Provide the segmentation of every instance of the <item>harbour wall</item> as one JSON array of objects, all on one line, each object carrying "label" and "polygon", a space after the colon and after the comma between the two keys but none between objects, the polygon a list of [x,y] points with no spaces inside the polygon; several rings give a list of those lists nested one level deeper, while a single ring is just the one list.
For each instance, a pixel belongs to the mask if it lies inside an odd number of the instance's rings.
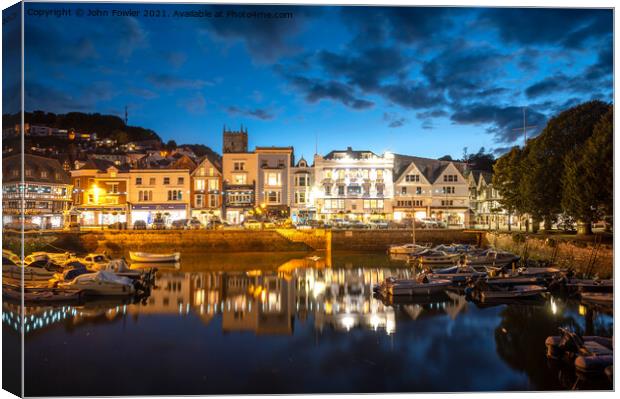
[{"label": "harbour wall", "polygon": [[[180,251],[188,254],[246,252],[307,252],[321,250],[334,251],[385,252],[389,245],[412,242],[411,230],[307,230],[279,229],[261,231],[231,230],[208,231],[202,230],[130,231],[91,230],[77,233],[61,232],[41,234],[26,234],[25,249],[26,254],[37,250],[66,250],[82,253],[102,251],[118,254],[133,251]],[[579,271],[589,271],[602,277],[611,277],[613,273],[613,245],[601,244],[563,237],[502,233],[465,230],[417,230],[416,242],[437,244],[459,242],[490,246],[515,253],[525,258],[553,261],[559,267],[572,267]],[[15,250],[19,248],[19,235],[4,234],[3,247]]]},{"label": "harbour wall", "polygon": [[484,244],[503,250],[510,251],[526,259],[547,260],[559,267],[566,268],[573,267],[578,273],[585,272],[591,274],[597,274],[601,278],[613,278],[613,245],[563,237],[557,237],[541,235],[528,235],[521,233],[505,233],[487,232],[484,239]]}]

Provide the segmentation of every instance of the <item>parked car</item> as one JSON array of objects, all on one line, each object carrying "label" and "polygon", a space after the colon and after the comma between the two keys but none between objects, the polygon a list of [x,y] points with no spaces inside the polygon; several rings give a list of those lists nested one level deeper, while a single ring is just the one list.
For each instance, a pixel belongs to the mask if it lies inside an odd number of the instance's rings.
[{"label": "parked car", "polygon": [[373,220],[375,221],[369,221],[368,224],[369,228],[372,229],[388,229],[389,225],[387,221],[377,220]]},{"label": "parked car", "polygon": [[107,226],[108,229],[114,229],[119,230],[126,229],[127,227],[127,223],[125,222],[114,222],[116,223],[112,223]]},{"label": "parked car", "polygon": [[365,229],[369,228],[369,226],[358,220],[352,220],[347,223],[346,228],[353,229]]},{"label": "parked car", "polygon": [[438,228],[439,226],[436,220],[429,218],[424,218],[420,220],[421,222],[421,227],[424,228]]},{"label": "parked car", "polygon": [[133,225],[133,229],[138,230],[146,230],[147,226],[146,222],[143,220],[136,220]]},{"label": "parked car", "polygon": [[263,222],[262,223],[262,228],[267,229],[273,229],[277,227],[276,223],[274,221],[268,220]]},{"label": "parked car", "polygon": [[201,229],[203,226],[201,222],[197,219],[195,218],[193,218],[188,222],[187,227],[190,229]]},{"label": "parked car", "polygon": [[262,223],[259,221],[251,219],[247,219],[249,220],[245,220],[242,225],[246,229],[258,230],[262,228]]},{"label": "parked car", "polygon": [[171,228],[174,229],[184,229],[188,228],[188,222],[190,222],[186,219],[177,219],[179,220],[174,220],[171,224]]}]

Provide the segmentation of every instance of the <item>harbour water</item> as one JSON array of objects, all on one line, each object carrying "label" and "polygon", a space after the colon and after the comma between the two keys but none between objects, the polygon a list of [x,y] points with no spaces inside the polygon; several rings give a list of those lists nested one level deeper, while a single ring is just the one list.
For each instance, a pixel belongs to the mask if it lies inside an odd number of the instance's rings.
[{"label": "harbour water", "polygon": [[[308,259],[306,254],[256,254],[182,257],[181,270],[159,269],[151,295],[140,304],[107,299],[78,305],[25,308],[25,394],[29,396],[189,394],[364,392],[418,392],[563,390],[573,388],[612,389],[606,380],[583,380],[571,370],[546,360],[544,340],[548,335],[557,335],[558,327],[567,326],[582,334],[612,336],[613,316],[557,296],[533,303],[480,307],[456,292],[427,299],[385,303],[373,297],[372,286],[389,275],[412,276],[414,272],[403,262],[391,260],[384,254],[335,254],[329,259]],[[3,333],[16,335],[18,304],[3,303]]]}]

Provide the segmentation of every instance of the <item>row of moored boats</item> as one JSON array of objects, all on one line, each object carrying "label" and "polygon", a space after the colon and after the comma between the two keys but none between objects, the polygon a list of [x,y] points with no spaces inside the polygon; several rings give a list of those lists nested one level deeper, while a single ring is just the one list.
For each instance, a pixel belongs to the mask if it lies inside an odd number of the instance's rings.
[{"label": "row of moored boats", "polygon": [[28,302],[60,302],[81,299],[86,296],[138,296],[148,294],[154,280],[154,267],[163,264],[178,262],[180,258],[180,253],[166,254],[152,254],[140,252],[130,252],[131,268],[124,258],[113,259],[106,254],[94,253],[81,257],[69,252],[35,252],[21,259],[17,254],[3,249],[2,267],[3,279],[3,294],[5,298]]}]

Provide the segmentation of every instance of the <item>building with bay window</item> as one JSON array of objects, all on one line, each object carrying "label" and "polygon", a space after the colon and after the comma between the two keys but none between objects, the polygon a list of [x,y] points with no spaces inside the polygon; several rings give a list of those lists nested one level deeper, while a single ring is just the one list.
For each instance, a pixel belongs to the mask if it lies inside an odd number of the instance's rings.
[{"label": "building with bay window", "polygon": [[140,219],[150,225],[157,220],[168,226],[175,220],[190,219],[190,169],[178,167],[174,164],[169,167],[161,168],[153,168],[133,169],[129,171],[129,194],[128,201],[130,206],[131,224]]},{"label": "building with bay window", "polygon": [[394,155],[394,187],[393,216],[395,221],[418,219],[433,219],[444,222],[448,227],[467,227],[469,223],[469,193],[468,182],[465,177],[466,165],[459,162],[438,160],[412,156],[400,155]]},{"label": "building with bay window", "polygon": [[314,168],[309,165],[306,160],[302,157],[296,165],[290,169],[290,180],[289,187],[291,188],[290,209],[291,220],[295,223],[303,223],[316,218],[316,209],[314,201],[315,190],[314,189]]},{"label": "building with bay window", "polygon": [[129,183],[129,175],[128,170],[122,168],[107,160],[89,158],[86,162],[77,164],[79,168],[71,171],[71,177],[73,184],[73,200],[72,217],[83,226],[105,226],[115,223],[129,223],[128,197]]},{"label": "building with bay window", "polygon": [[265,213],[270,217],[280,218],[289,216],[290,212],[289,206],[291,197],[290,184],[290,171],[294,158],[293,147],[255,147],[255,152],[258,165],[256,198],[256,202]]},{"label": "building with bay window", "polygon": [[191,217],[198,219],[201,223],[206,224],[213,219],[220,219],[222,216],[223,182],[221,161],[214,156],[210,155],[202,157],[198,162],[198,166],[191,173]]},{"label": "building with bay window", "polygon": [[8,224],[12,227],[18,227],[20,222],[32,223],[42,228],[62,228],[66,221],[71,202],[72,185],[70,178],[58,160],[29,154],[23,154],[24,183],[21,185],[22,155],[3,157],[3,175],[2,184],[3,194],[2,198],[3,204],[3,226]]},{"label": "building with bay window", "polygon": [[314,158],[314,177],[313,198],[316,208],[317,218],[323,220],[341,219],[367,221],[391,219],[392,207],[392,201],[394,193],[393,178],[394,155],[389,152],[379,156],[371,151],[358,151],[349,147],[345,150],[332,151],[324,157],[317,154]]}]

